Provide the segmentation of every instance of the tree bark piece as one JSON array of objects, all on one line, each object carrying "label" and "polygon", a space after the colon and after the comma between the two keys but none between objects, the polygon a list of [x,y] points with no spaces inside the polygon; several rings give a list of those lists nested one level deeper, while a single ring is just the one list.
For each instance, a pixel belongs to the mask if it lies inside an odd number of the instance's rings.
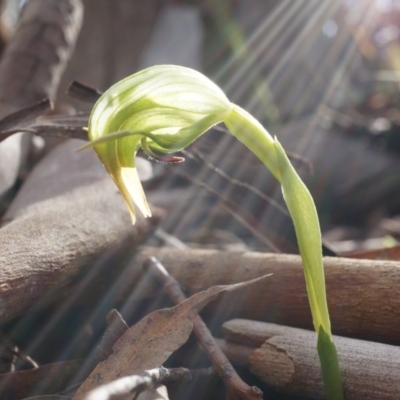
[{"label": "tree bark piece", "polygon": [[215,339],[217,343],[220,348],[231,362],[235,366],[245,368],[249,368],[249,362],[248,360],[250,356],[256,349],[256,347],[245,345],[233,343],[229,341],[222,339]]},{"label": "tree bark piece", "polygon": [[[74,48],[75,42],[79,32],[83,15],[83,8],[80,0],[29,0],[23,7],[17,29],[11,41],[5,50],[0,65],[0,118],[47,98],[54,100],[57,88],[69,58]],[[5,140],[0,146],[0,200],[4,197],[15,182],[22,163],[29,147],[30,135],[19,133]]]},{"label": "tree bark piece", "polygon": [[[254,336],[264,335],[266,341],[247,358],[249,369],[257,376],[279,391],[316,399],[326,399],[320,365],[316,348],[316,336],[314,332],[282,326],[245,320],[233,320],[224,324],[224,329],[230,339],[234,338],[249,345],[249,338],[243,340],[247,335]],[[400,349],[394,346],[341,337],[334,337],[338,353],[346,400],[391,400],[400,398],[400,382],[398,378],[400,371]],[[254,325],[254,335],[250,334]],[[230,348],[229,340],[225,347]],[[235,352],[235,346],[229,352]],[[238,334],[243,338],[240,340]]]},{"label": "tree bark piece", "polygon": [[[249,325],[249,320],[245,319],[234,319],[224,323],[222,327],[224,338],[231,342],[256,347],[260,346],[269,338],[274,335],[283,333],[281,325],[269,324],[268,328],[264,322],[252,321]],[[283,327],[284,331],[288,333],[292,332],[290,327]]]},{"label": "tree bark piece", "polygon": [[[199,291],[211,286],[239,282],[269,273],[273,274],[268,281],[255,285],[250,289],[239,290],[234,294],[226,294],[206,309],[210,311],[218,310],[219,321],[242,317],[271,322],[303,328],[312,329],[312,320],[305,285],[302,263],[300,257],[295,255],[230,252],[191,249],[183,251],[171,249],[143,248],[136,261],[138,266],[149,256],[156,256],[174,277],[191,293]],[[400,270],[399,263],[391,261],[362,260],[326,257],[324,261],[329,308],[334,333],[345,336],[391,344],[400,344],[400,295],[397,290],[400,285]],[[132,275],[132,279],[138,279],[137,271],[136,278]],[[155,287],[148,287],[148,292]]]}]

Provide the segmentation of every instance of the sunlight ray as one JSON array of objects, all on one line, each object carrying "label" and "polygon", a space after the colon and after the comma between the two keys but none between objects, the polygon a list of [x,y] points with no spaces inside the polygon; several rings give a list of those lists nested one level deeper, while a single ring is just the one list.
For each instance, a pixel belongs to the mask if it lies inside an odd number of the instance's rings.
[{"label": "sunlight ray", "polygon": [[[257,41],[264,36],[274,22],[277,21],[284,16],[287,11],[286,8],[291,6],[292,3],[291,0],[283,0],[277,5],[271,13],[255,31],[251,36],[251,37],[247,39],[246,44],[251,46]],[[246,48],[244,47],[236,52],[219,70],[213,77],[214,81],[219,81],[225,76],[229,76],[231,68],[236,69],[236,64],[238,59],[243,59],[243,56],[246,55]],[[273,28],[273,32],[268,33],[275,36],[277,31],[282,30],[279,23],[277,28]]]},{"label": "sunlight ray", "polygon": [[[229,152],[229,156],[226,156],[226,148],[228,148],[230,142],[230,138],[226,136],[213,150],[212,159],[218,159],[218,164],[225,172],[233,169],[228,167],[232,158],[243,156],[243,155],[238,156],[241,153],[240,146],[233,146]],[[314,17],[315,10],[313,10],[313,17],[308,22],[302,30],[299,35],[301,39],[306,35],[302,32],[308,33],[308,30],[312,30],[314,24],[321,28],[321,15],[330,15],[335,8],[335,7],[323,5],[319,9],[319,13]],[[231,194],[233,189],[229,186],[224,189],[220,188],[220,192],[229,197]],[[295,46],[290,46],[289,51],[286,51],[284,57],[287,59],[295,53]],[[246,179],[245,172],[246,171],[236,170],[235,176],[239,179]],[[261,183],[265,181],[265,173],[260,178]],[[282,60],[277,63],[281,66],[283,65]],[[249,85],[248,80],[246,80],[247,87]],[[274,70],[279,72],[279,67]],[[225,162],[225,161],[228,157],[230,159]],[[211,180],[213,180],[212,175],[211,176]]]},{"label": "sunlight ray", "polygon": [[[105,269],[109,271],[109,264],[112,258],[117,254],[121,255],[121,248],[116,247],[109,249],[100,258],[95,261],[86,275],[82,277],[74,288],[74,293],[66,298],[59,306],[56,313],[53,313],[50,319],[46,321],[41,330],[36,331],[33,339],[25,350],[29,354],[35,354],[37,349],[44,346],[44,344],[53,331],[59,329],[66,316],[79,306],[79,299],[82,295],[88,302],[88,290],[93,291],[93,282],[103,274]],[[126,293],[130,287],[134,288],[131,296],[127,296],[133,301],[131,302],[125,301],[123,311],[128,315],[138,314],[145,311],[136,309],[141,305],[140,301],[149,287],[145,284],[145,278],[133,285],[133,274],[132,263],[123,264],[123,268],[118,275],[113,275],[113,284],[105,294],[97,301],[93,303],[93,309],[88,313],[83,313],[84,319],[80,316],[79,324],[86,327],[89,330],[100,323],[105,322],[105,317],[115,303],[117,299],[121,298],[121,292]],[[84,336],[86,332],[82,331],[73,337],[52,357],[56,360],[67,360],[76,357],[76,351],[81,348],[82,335]],[[93,361],[97,362],[94,354],[91,355],[75,374],[75,379],[86,375],[93,366]],[[21,319],[13,329],[16,335],[20,332],[25,332],[29,331],[32,317],[28,314],[27,316]],[[125,246],[129,245],[131,238],[126,238]],[[151,306],[161,301],[159,297]],[[138,271],[136,278],[143,275]],[[64,328],[69,330],[69,326]]]},{"label": "sunlight ray", "polygon": [[[218,73],[214,79],[223,82],[225,77],[230,77],[224,84],[224,89],[229,96],[233,93],[234,86],[244,78],[250,69],[256,66],[258,57],[264,52],[266,47],[270,45],[274,39],[281,40],[290,34],[293,25],[288,29],[287,24],[292,22],[293,18],[299,10],[303,12],[305,8],[302,9],[302,4],[300,1],[295,5],[290,6],[288,1],[281,3],[277,10],[264,20],[260,27],[250,36],[241,50],[233,55],[231,59],[226,64]],[[282,7],[289,5],[289,10]],[[239,62],[240,68],[237,67]]]},{"label": "sunlight ray", "polygon": [[[329,105],[340,89],[340,83],[347,72],[350,64],[352,61],[357,51],[357,43],[353,42],[347,49],[340,62],[335,68],[335,72],[330,82],[327,84],[325,93],[322,98],[320,104],[325,105]],[[313,132],[320,116],[315,114],[309,126],[310,129],[305,132],[298,150],[300,152],[305,149],[312,138]],[[365,23],[374,16],[375,11],[372,7],[365,9],[365,14],[359,13],[359,23]],[[351,88],[347,88],[348,91]]]},{"label": "sunlight ray", "polygon": [[[260,74],[260,71],[265,71],[265,66],[271,63],[273,55],[271,51],[273,47],[282,48],[284,43],[288,42],[293,35],[296,35],[296,39],[281,53],[271,72],[268,72],[268,76],[272,76],[269,82],[274,78],[273,74],[276,74],[276,71],[280,72],[287,61],[292,55],[298,51],[297,47],[308,28],[310,29],[319,22],[318,14],[322,14],[330,6],[321,2],[316,9],[312,2],[308,2],[306,7],[302,7],[300,12],[295,13],[292,19],[286,22],[286,26],[282,26],[282,30],[276,38],[275,42],[269,41],[269,35],[261,42],[256,50],[257,56],[254,60],[254,65],[249,65],[250,73],[248,69],[242,71],[242,65],[239,65],[237,75],[242,75],[240,80],[236,81],[237,86],[231,89],[229,93],[235,102],[241,100],[246,88],[246,83],[251,75],[258,73],[265,81],[265,73]],[[235,78],[236,73],[228,82],[224,87],[230,85],[230,81]],[[251,68],[256,68],[257,72],[251,71]],[[266,47],[271,45],[270,50]]]},{"label": "sunlight ray", "polygon": [[[228,158],[228,164],[233,159],[240,157],[241,150],[241,146],[234,146],[230,148],[229,154],[227,154],[226,150],[229,146],[231,138],[227,136],[222,139],[213,149],[210,159],[211,162],[216,162],[218,159],[218,165],[222,165],[222,169],[229,172],[229,167],[225,168],[226,163],[224,163],[224,159]],[[179,209],[175,210],[174,215],[169,218],[171,228],[175,231],[179,231],[181,227],[182,227],[189,223],[191,218],[189,213],[184,210],[188,210],[188,204],[195,209],[203,200],[197,196],[190,200],[183,203]],[[212,172],[203,168],[198,174],[199,180],[208,182],[212,187],[212,182],[216,181],[217,179]],[[312,26],[312,23],[318,23],[318,14],[317,17],[312,18],[311,22],[309,21],[306,27]],[[219,188],[223,193],[231,193],[231,187],[225,185],[225,189]],[[328,7],[325,5],[320,7],[322,14]],[[305,9],[305,13],[313,11],[310,7]],[[238,171],[238,176],[240,176],[243,171]],[[280,43],[282,39],[282,34],[279,38]],[[306,14],[302,17],[306,19]],[[293,49],[293,45],[289,48]],[[301,19],[298,20],[301,24]]]},{"label": "sunlight ray", "polygon": [[[316,38],[320,33],[325,22],[335,13],[340,2],[340,0],[336,0],[336,1],[323,4],[323,2],[317,11],[315,9],[309,19],[290,46],[285,52],[274,67],[272,71],[265,76],[265,80],[269,86],[280,79],[279,75],[284,71],[280,81],[287,84],[287,76],[294,74],[296,65],[293,62],[295,55],[302,54],[304,47],[310,49]],[[246,106],[247,109],[252,110],[256,108],[256,105],[259,100],[256,92],[249,100]],[[267,63],[268,57],[267,55],[260,61],[261,66]]]},{"label": "sunlight ray", "polygon": [[[340,84],[344,77],[348,72],[349,66],[358,52],[357,51],[357,43],[353,42],[349,45],[343,42],[345,52],[339,64],[335,66],[335,71],[330,81],[326,83],[326,89],[320,101],[320,104],[330,104],[340,89]],[[307,126],[306,130],[302,132],[297,143],[297,147],[293,150],[301,154],[307,154],[307,151],[310,146],[310,142],[314,140],[316,134],[320,128],[318,125],[320,118],[319,113],[314,113],[314,114]],[[374,10],[368,9],[364,13],[360,12],[359,15],[359,21],[368,21],[373,16]],[[272,211],[272,209],[261,215],[262,224],[270,223]],[[330,165],[331,169],[335,170],[335,165]],[[325,55],[328,59],[329,54]],[[336,51],[335,47],[332,51]]]}]

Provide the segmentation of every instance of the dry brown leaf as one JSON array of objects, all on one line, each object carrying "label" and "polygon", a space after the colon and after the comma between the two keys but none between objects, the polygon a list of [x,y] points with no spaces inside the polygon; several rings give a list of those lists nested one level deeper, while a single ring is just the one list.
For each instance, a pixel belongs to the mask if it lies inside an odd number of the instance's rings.
[{"label": "dry brown leaf", "polygon": [[122,377],[136,374],[142,371],[161,366],[170,355],[187,341],[193,326],[192,321],[201,309],[221,293],[234,290],[257,282],[272,274],[237,284],[216,286],[194,295],[173,308],[158,310],[148,315],[127,331],[113,346],[113,354],[107,359],[99,363],[87,379],[78,390],[72,400],[83,400],[86,394],[101,384],[105,384]]}]

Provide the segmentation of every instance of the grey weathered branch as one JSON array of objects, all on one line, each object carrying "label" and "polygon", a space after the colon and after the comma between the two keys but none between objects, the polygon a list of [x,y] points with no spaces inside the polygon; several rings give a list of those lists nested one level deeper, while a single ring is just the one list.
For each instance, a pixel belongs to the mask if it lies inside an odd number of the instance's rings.
[{"label": "grey weathered branch", "polygon": [[[320,365],[316,348],[316,336],[314,332],[272,324],[246,320],[232,320],[224,324],[224,329],[227,340],[223,342],[223,348],[231,357],[242,365],[246,363],[249,369],[257,376],[279,391],[315,399],[326,399]],[[400,349],[395,346],[335,336],[335,341],[338,353],[346,400],[390,400],[400,398],[400,382],[398,378],[400,371]],[[258,343],[262,336],[264,342]],[[260,347],[255,349],[248,346]]]},{"label": "grey weathered branch", "polygon": [[0,229],[0,324],[24,313],[37,304],[42,301],[66,296],[82,274],[93,266],[95,260],[107,249],[118,244],[123,240],[130,240],[132,249],[139,244],[160,218],[160,213],[155,210],[153,219],[138,218],[137,224],[133,226],[122,198],[93,151],[75,153],[81,142],[70,140],[57,147],[42,160],[31,173],[4,217],[8,223]]},{"label": "grey weathered branch", "polygon": [[[184,250],[145,248],[141,252],[136,261],[138,268],[132,270],[131,281],[126,279],[127,285],[139,279],[139,266],[148,257],[155,256],[163,263],[170,273],[191,293],[196,292],[215,285],[239,282],[269,273],[273,274],[267,282],[255,285],[251,288],[238,291],[233,294],[226,294],[208,307],[209,312],[218,309],[218,317],[222,320],[242,317],[304,328],[312,329],[311,315],[306,291],[302,264],[300,257],[295,255],[230,252],[194,249]],[[347,259],[326,257],[324,261],[328,299],[333,331],[340,335],[392,344],[400,344],[400,296],[398,292],[400,285],[400,267],[398,262]],[[155,288],[147,287],[148,295]],[[146,293],[146,288],[141,286],[142,293]],[[120,287],[121,294],[127,289]]]},{"label": "grey weathered branch", "polygon": [[65,290],[72,286],[83,272],[91,267],[96,259],[111,246],[122,240],[125,236],[130,235],[133,247],[137,246],[151,227],[151,220],[140,219],[136,225],[132,227],[122,199],[115,189],[112,181],[107,178],[91,185],[79,187],[62,196],[39,202],[29,207],[13,221],[0,230],[0,322],[4,322],[25,312],[40,301],[65,295]]}]

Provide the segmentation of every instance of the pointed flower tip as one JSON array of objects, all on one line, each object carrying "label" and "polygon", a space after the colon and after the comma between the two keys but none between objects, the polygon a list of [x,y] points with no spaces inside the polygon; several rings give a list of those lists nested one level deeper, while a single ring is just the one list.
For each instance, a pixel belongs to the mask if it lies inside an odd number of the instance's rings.
[{"label": "pointed flower tip", "polygon": [[128,207],[131,219],[132,226],[133,225],[137,224],[136,223],[136,216],[134,212],[132,211],[130,207]]},{"label": "pointed flower tip", "polygon": [[146,199],[136,168],[130,168],[122,167],[120,173],[120,178],[117,183],[118,186],[128,206],[132,219],[132,214],[135,214],[133,205],[132,200],[141,212],[145,218],[151,217],[152,213]]},{"label": "pointed flower tip", "polygon": [[[126,198],[124,197],[125,202],[128,208],[128,209],[130,216],[132,225],[135,225],[137,220],[135,208],[132,202],[130,197],[128,198]],[[150,209],[148,209],[145,214],[141,209],[144,218],[148,218],[152,216]]]}]

